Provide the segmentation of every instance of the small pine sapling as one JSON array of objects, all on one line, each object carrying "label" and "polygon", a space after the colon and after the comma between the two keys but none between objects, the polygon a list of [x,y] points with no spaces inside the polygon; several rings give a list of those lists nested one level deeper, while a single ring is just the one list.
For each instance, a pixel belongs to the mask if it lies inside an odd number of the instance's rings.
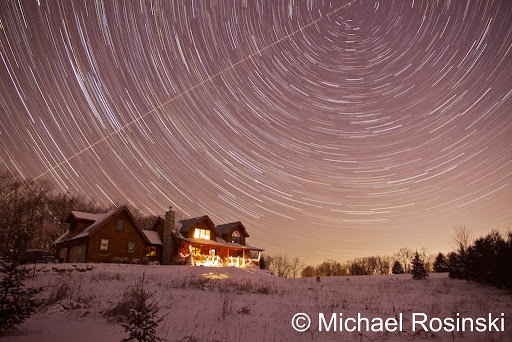
[{"label": "small pine sapling", "polygon": [[127,322],[121,324],[129,335],[129,336],[121,341],[125,342],[134,340],[138,341],[148,342],[152,341],[163,341],[157,334],[156,329],[165,316],[158,318],[158,313],[161,308],[161,306],[156,305],[155,300],[148,302],[154,294],[146,291],[144,287],[145,283],[143,274],[140,286],[135,293],[135,304],[133,308],[131,308],[127,316]]}]

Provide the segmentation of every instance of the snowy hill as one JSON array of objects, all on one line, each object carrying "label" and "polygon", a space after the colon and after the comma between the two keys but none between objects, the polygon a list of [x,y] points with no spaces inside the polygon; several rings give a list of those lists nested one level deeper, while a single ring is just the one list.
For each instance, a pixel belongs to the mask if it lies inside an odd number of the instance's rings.
[{"label": "snowy hill", "polygon": [[[512,333],[506,322],[512,315],[512,299],[507,291],[458,280],[449,279],[446,274],[431,274],[428,280],[412,280],[410,275],[342,277],[321,278],[318,283],[314,278],[302,279],[288,279],[276,278],[268,272],[257,269],[217,268],[177,266],[153,266],[106,264],[82,265],[61,264],[57,265],[37,265],[29,284],[43,287],[40,298],[45,304],[16,331],[0,338],[0,341],[118,341],[127,336],[123,329],[116,321],[115,313],[131,288],[140,281],[145,272],[146,287],[162,307],[160,314],[166,315],[158,330],[160,338],[170,341],[380,341],[512,341]],[[424,313],[430,318],[472,318],[485,317],[500,318],[504,312],[505,331],[424,332],[418,324],[413,332],[412,313]],[[358,314],[372,322],[401,319],[402,331],[340,331],[340,318],[357,318]],[[290,323],[296,313],[307,313],[311,318],[311,325],[307,331],[297,333]],[[338,331],[327,331],[327,326],[320,321],[319,313],[323,313],[327,324],[335,314]]]}]

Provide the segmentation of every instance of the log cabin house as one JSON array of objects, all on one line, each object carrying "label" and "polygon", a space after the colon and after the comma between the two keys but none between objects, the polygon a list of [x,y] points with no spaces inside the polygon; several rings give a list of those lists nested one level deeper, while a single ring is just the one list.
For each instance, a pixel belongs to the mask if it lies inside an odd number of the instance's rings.
[{"label": "log cabin house", "polygon": [[66,221],[69,225],[68,230],[54,242],[58,254],[67,262],[112,262],[121,259],[142,259],[143,257],[161,264],[184,263],[191,265],[244,267],[253,264],[259,265],[260,256],[263,249],[247,245],[246,238],[250,236],[241,222],[234,222],[216,226],[207,215],[175,222],[175,211],[169,210],[166,214],[165,219],[159,218],[155,221],[150,230],[144,230],[140,229],[129,210],[124,206],[102,214],[95,214],[73,211],[69,215]]}]

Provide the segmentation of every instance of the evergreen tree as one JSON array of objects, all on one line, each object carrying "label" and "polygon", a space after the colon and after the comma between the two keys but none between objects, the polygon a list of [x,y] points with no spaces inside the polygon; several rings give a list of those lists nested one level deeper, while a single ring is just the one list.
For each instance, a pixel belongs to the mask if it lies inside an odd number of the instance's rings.
[{"label": "evergreen tree", "polygon": [[434,271],[440,273],[449,271],[448,261],[446,257],[441,253],[439,253],[434,263]]},{"label": "evergreen tree", "polygon": [[461,273],[458,267],[459,263],[458,257],[457,253],[453,252],[452,252],[448,254],[448,265],[449,277],[458,279],[461,278]]},{"label": "evergreen tree", "polygon": [[27,288],[23,285],[29,271],[15,261],[11,258],[8,262],[4,259],[0,259],[0,271],[3,277],[0,283],[0,331],[4,331],[15,325],[21,324],[25,319],[29,317],[36,307],[36,303],[33,296],[38,293],[40,289],[32,288]]},{"label": "evergreen tree", "polygon": [[424,262],[420,257],[418,253],[417,251],[412,261],[412,275],[413,279],[424,279],[428,277],[428,274],[425,267]]},{"label": "evergreen tree", "polygon": [[18,181],[5,172],[0,172],[0,331],[4,331],[15,325],[21,324],[34,310],[36,306],[34,295],[40,290],[33,288],[27,288],[24,283],[28,275],[28,271],[22,263],[23,256],[34,236],[34,232],[38,228],[49,189],[46,184],[41,185],[35,184],[25,187],[23,182]]},{"label": "evergreen tree", "polygon": [[398,260],[396,260],[392,268],[392,273],[395,274],[403,274],[404,272],[404,270],[401,264]]},{"label": "evergreen tree", "polygon": [[149,302],[148,301],[154,294],[147,292],[144,288],[144,273],[143,275],[140,287],[136,293],[135,304],[127,316],[127,322],[121,324],[129,334],[129,337],[122,340],[124,342],[135,340],[141,342],[163,341],[157,336],[156,329],[165,316],[158,318],[157,315],[161,307],[156,304],[155,301]]}]

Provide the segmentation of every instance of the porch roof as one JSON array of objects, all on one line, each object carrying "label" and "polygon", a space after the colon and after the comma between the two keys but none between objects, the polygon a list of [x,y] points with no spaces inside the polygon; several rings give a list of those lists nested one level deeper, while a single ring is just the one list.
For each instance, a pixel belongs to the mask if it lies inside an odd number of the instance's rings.
[{"label": "porch roof", "polygon": [[180,235],[176,237],[179,239],[188,242],[193,245],[207,245],[217,247],[222,247],[232,249],[246,250],[257,251],[263,251],[265,250],[260,248],[247,245],[243,245],[236,243],[230,243],[226,242],[220,238],[216,240],[201,239],[191,238],[186,238]]}]

